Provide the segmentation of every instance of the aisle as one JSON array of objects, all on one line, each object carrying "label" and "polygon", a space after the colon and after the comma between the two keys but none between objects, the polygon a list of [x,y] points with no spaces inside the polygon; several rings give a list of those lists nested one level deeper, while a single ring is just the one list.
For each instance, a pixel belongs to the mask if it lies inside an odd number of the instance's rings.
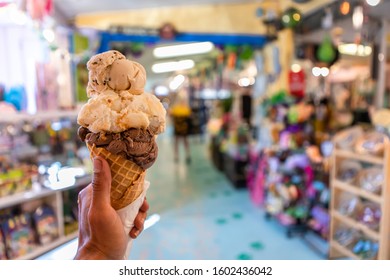
[{"label": "aisle", "polygon": [[[213,259],[224,260],[249,259],[278,260],[276,259],[289,260],[293,259],[302,260],[311,259],[315,260],[324,258],[299,237],[288,239],[283,228],[274,221],[267,221],[262,210],[251,203],[247,189],[236,190],[223,175],[214,168],[208,158],[207,143],[202,143],[197,139],[191,139],[192,159],[191,165],[185,165],[183,152],[179,163],[174,163],[172,141],[168,133],[159,137],[159,156],[157,161],[148,172],[147,179],[152,183],[147,196],[150,206],[149,217],[145,224],[146,228],[138,239],[134,243],[130,259],[145,260],[209,260]],[[63,246],[38,258],[39,259],[72,259],[77,247],[77,239]]]},{"label": "aisle", "polygon": [[181,153],[180,163],[174,163],[172,142],[170,137],[166,135],[159,139],[160,150],[158,159],[154,166],[148,171],[147,179],[152,183],[147,196],[150,204],[148,227],[134,243],[130,259],[205,259],[226,259],[230,260],[239,259],[322,259],[323,257],[312,249],[299,237],[287,239],[283,228],[274,221],[265,221],[263,212],[251,203],[247,189],[236,190],[227,180],[223,174],[218,172],[212,165],[208,158],[207,144],[195,139],[191,139],[192,161],[191,165],[186,165],[184,159],[184,153]]}]

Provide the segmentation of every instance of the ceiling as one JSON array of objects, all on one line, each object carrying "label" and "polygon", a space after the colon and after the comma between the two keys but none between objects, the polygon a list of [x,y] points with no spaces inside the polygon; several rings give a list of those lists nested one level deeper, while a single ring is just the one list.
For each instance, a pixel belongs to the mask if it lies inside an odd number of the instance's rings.
[{"label": "ceiling", "polygon": [[55,17],[63,23],[70,23],[74,22],[75,18],[80,15],[107,12],[135,10],[154,8],[193,6],[228,4],[234,4],[255,3],[259,6],[264,5],[278,5],[283,8],[293,5],[294,6],[298,6],[303,13],[310,11],[315,10],[328,3],[338,1],[336,0],[166,0],[162,1],[158,0],[139,1],[123,0],[53,0],[54,2]]},{"label": "ceiling", "polygon": [[[163,0],[136,1],[126,0],[54,0],[54,15],[57,21],[64,24],[74,26],[77,17],[84,16],[90,17],[99,14],[100,20],[104,19],[108,23],[120,14],[128,24],[137,13],[145,22],[134,20],[141,26],[152,23],[151,18],[157,18],[152,25],[157,23],[159,16],[155,8],[163,8],[170,7],[174,8],[197,5],[201,6],[210,5],[237,4],[253,4],[254,6],[269,5],[274,5],[278,3],[284,8],[292,5],[298,8],[304,16],[321,19],[324,13],[324,6],[329,5],[338,5],[341,0],[310,0],[306,1],[290,0]],[[155,60],[151,54],[151,49],[147,49],[142,57],[135,58],[141,63],[146,66],[149,77],[153,80],[166,79],[168,74],[164,75],[155,75],[151,73],[150,66]],[[381,17],[390,18],[390,0],[382,0],[382,3],[376,7],[367,7],[371,16],[377,18]],[[212,29],[221,22],[228,26],[225,29],[231,30],[229,25],[231,21],[234,24],[239,24],[235,18],[231,15],[222,13],[217,15],[211,22],[214,20],[214,25],[207,22],[203,24]],[[187,24],[194,25],[200,24],[204,19],[205,15],[200,12],[199,13],[193,12],[196,17],[187,18],[188,14],[176,15],[188,20]],[[245,17],[255,17],[255,10],[253,14]],[[321,26],[314,33],[321,32]],[[153,15],[146,11],[150,11],[154,9]],[[308,3],[297,4],[297,2],[306,2]],[[239,14],[240,19],[246,18]],[[351,1],[361,1],[359,0],[348,0]],[[126,11],[130,12],[128,15]],[[113,14],[111,12],[118,12]]]},{"label": "ceiling", "polygon": [[77,15],[94,13],[99,12],[119,11],[141,9],[161,7],[180,6],[192,5],[213,4],[241,3],[254,2],[250,0],[166,0],[162,1],[158,0],[139,1],[119,0],[54,0],[54,5],[56,17],[60,18],[63,22],[72,22]]},{"label": "ceiling", "polygon": [[[257,25],[261,24],[256,15],[256,7],[271,5],[279,5],[283,8],[293,4],[294,0],[166,0],[162,1],[158,0],[141,1],[119,0],[54,0],[54,15],[57,21],[69,25],[78,27],[76,23],[77,17],[83,16],[90,17],[96,15],[100,16],[100,21],[111,22],[119,17],[118,13],[122,13],[125,24],[135,24],[130,22],[131,18],[140,26],[146,26],[150,25],[159,26],[158,20],[161,20],[161,14],[157,13],[162,9],[154,9],[153,16],[151,10],[154,8],[164,8],[171,7],[173,12],[175,8],[198,5],[199,8],[206,6],[230,4],[248,4],[251,16]],[[204,14],[200,8],[196,13],[194,12],[180,10],[182,14],[175,16],[178,23],[177,27],[186,29],[185,23],[192,25],[198,25],[202,24],[210,30],[221,24],[225,25],[225,30],[229,30],[231,33],[240,32],[237,25],[244,20],[241,13],[238,18],[234,18],[231,13],[238,13],[229,11],[222,12],[208,22],[206,22],[205,17],[211,17]],[[167,79],[170,74],[154,74],[151,70],[151,65],[157,60],[153,57],[151,48],[146,48],[142,56],[133,59],[144,65],[148,74],[148,82],[157,83]],[[322,5],[336,0],[312,0],[307,3],[299,4],[300,9],[304,12],[316,9]],[[196,61],[204,61],[205,56],[190,57]],[[256,29],[253,25],[247,24],[252,30]],[[134,20],[137,17],[145,20]],[[189,19],[191,13],[192,18]],[[172,11],[170,15],[172,18]]]}]

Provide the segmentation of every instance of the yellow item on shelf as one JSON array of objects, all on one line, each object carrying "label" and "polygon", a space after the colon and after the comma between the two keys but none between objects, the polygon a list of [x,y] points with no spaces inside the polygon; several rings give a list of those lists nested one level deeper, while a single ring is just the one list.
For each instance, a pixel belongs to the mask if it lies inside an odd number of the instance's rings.
[{"label": "yellow item on shelf", "polygon": [[175,117],[186,117],[190,116],[191,112],[190,108],[189,107],[184,105],[179,104],[174,106],[171,109],[171,115]]}]

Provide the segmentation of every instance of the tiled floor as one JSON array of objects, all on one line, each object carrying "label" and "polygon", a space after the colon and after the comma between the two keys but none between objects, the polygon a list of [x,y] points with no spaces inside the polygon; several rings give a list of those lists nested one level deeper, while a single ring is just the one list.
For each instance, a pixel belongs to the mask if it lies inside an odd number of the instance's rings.
[{"label": "tiled floor", "polygon": [[[157,161],[147,173],[147,179],[152,183],[147,196],[150,206],[148,227],[134,243],[130,259],[162,259],[169,260],[182,259],[186,260],[195,259],[205,260],[216,259],[222,260],[247,259],[301,259],[324,259],[324,256],[313,250],[307,242],[300,237],[288,239],[282,226],[273,221],[267,221],[262,210],[252,204],[246,189],[237,190],[229,182],[222,173],[215,170],[208,158],[207,141],[202,142],[198,139],[191,139],[192,162],[189,166],[185,164],[183,152],[178,163],[174,163],[172,140],[168,132],[158,139],[159,143],[159,156]],[[72,258],[76,245],[75,241],[42,257],[39,259]]]}]

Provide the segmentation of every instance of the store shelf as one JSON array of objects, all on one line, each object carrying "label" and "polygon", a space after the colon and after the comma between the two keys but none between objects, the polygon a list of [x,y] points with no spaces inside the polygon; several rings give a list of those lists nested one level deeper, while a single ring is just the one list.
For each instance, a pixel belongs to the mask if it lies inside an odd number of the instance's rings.
[{"label": "store shelf", "polygon": [[[385,136],[383,153],[383,157],[363,154],[352,151],[336,149],[332,154],[331,183],[330,181],[331,189],[330,218],[330,229],[329,242],[331,245],[329,255],[332,258],[339,257],[342,255],[355,259],[362,259],[347,248],[344,247],[334,239],[335,233],[340,229],[340,225],[344,225],[350,228],[357,230],[363,234],[363,240],[367,238],[378,244],[377,259],[382,260],[390,260],[390,241],[389,237],[390,233],[390,208],[388,202],[390,199],[390,177],[388,174],[388,169],[390,165],[390,143]],[[380,194],[373,193],[347,182],[345,182],[337,178],[341,162],[339,158],[351,160],[355,160],[372,165],[377,165],[381,170],[383,177],[383,182]],[[339,212],[337,208],[338,207],[339,197],[343,193],[349,193],[361,199],[376,203],[381,211],[381,217],[378,229],[374,230],[362,223],[350,217],[344,215]],[[364,170],[370,167],[365,167],[356,175],[355,179],[359,178]],[[369,253],[376,253],[369,249]]]},{"label": "store shelf", "polygon": [[41,189],[23,192],[0,198],[0,209],[2,209],[30,201],[36,199],[49,196],[55,193],[57,191],[53,190],[44,188],[39,188]]},{"label": "store shelf", "polygon": [[50,197],[51,202],[54,207],[58,224],[59,237],[55,240],[44,246],[40,246],[36,248],[31,252],[16,259],[27,260],[34,259],[43,254],[73,239],[77,238],[77,231],[70,234],[66,234],[64,228],[63,198],[62,193],[67,190],[86,186],[91,180],[90,174],[77,179],[74,185],[66,185],[53,189],[43,187],[38,184],[33,185],[33,190],[15,194],[6,197],[0,198],[0,209],[3,209],[17,205],[22,205],[30,201],[42,198],[46,198]]},{"label": "store shelf", "polygon": [[380,237],[379,233],[358,222],[353,219],[342,214],[335,210],[333,210],[332,213],[336,219],[350,227],[361,231],[368,237],[377,241],[381,238]]},{"label": "store shelf", "polygon": [[76,118],[78,113],[78,111],[74,110],[70,110],[68,111],[50,111],[42,112],[35,114],[19,113],[2,115],[1,120],[0,118],[0,123],[13,124],[19,123],[25,121],[47,120],[52,120],[60,118]]},{"label": "store shelf", "polygon": [[353,151],[335,149],[334,154],[336,157],[340,157],[344,158],[353,159],[360,161],[374,164],[383,165],[384,163],[384,158],[376,156],[360,154],[352,152]]},{"label": "store shelf", "polygon": [[360,188],[347,183],[341,181],[337,179],[336,178],[333,182],[333,186],[341,190],[346,191],[364,198],[377,203],[381,204],[383,200],[383,197],[367,191]]},{"label": "store shelf", "polygon": [[14,194],[12,195],[0,198],[0,209],[3,209],[9,207],[27,202],[33,200],[52,195],[58,192],[83,186],[87,184],[91,181],[91,176],[85,176],[78,179],[74,185],[69,186],[65,186],[61,188],[53,189],[42,187],[36,184],[33,188],[33,190]]},{"label": "store shelf", "polygon": [[38,247],[32,252],[18,258],[16,259],[19,260],[30,260],[34,259],[47,252],[65,243],[78,237],[78,232],[75,232],[71,234],[66,236],[61,237],[49,244],[45,246],[42,246]]},{"label": "store shelf", "polygon": [[360,257],[356,255],[352,252],[338,243],[337,241],[333,240],[332,240],[330,244],[330,247],[338,252],[343,255],[352,259],[358,260],[362,259]]}]

